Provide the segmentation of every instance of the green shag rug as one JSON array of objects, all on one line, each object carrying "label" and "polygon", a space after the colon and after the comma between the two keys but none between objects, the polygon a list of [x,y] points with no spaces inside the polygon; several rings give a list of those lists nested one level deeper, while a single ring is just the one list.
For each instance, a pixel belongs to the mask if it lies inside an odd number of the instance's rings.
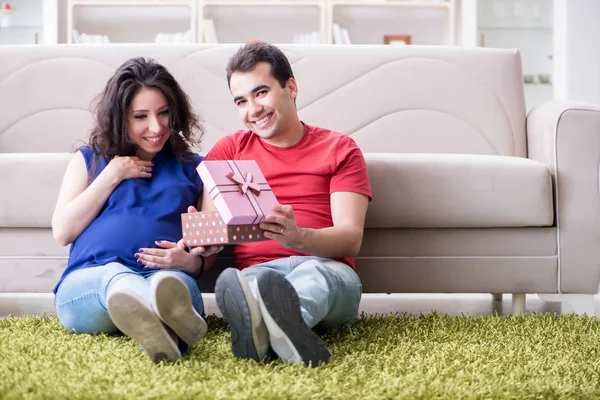
[{"label": "green shag rug", "polygon": [[222,320],[210,316],[208,336],[192,348],[189,354],[174,364],[152,364],[136,343],[124,336],[79,335],[66,332],[54,317],[43,316],[0,319],[0,399],[142,399],[149,398],[172,399],[351,399],[434,398],[454,399],[463,398],[600,398],[600,320],[595,317],[547,314],[533,314],[517,316],[447,316],[434,313],[427,315],[362,316],[349,331],[323,336],[333,354],[329,364],[314,369],[277,361],[258,363],[246,360],[236,360],[230,352],[230,333]]}]

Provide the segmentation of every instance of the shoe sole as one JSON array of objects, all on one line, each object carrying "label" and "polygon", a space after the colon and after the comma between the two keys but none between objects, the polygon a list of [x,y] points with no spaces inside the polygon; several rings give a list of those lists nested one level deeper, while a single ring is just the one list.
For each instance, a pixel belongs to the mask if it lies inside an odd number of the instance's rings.
[{"label": "shoe sole", "polygon": [[131,291],[119,291],[112,294],[107,301],[107,306],[109,314],[113,322],[121,332],[130,337],[142,346],[143,350],[152,361],[156,363],[164,360],[174,362],[181,358],[181,354],[176,343],[170,336],[162,322],[147,303],[142,298]]},{"label": "shoe sole", "polygon": [[279,273],[272,271],[268,271],[259,276],[258,280],[259,296],[258,300],[265,323],[269,332],[271,347],[282,359],[315,367],[322,363],[328,363],[331,353],[321,338],[306,325],[301,313],[298,295],[292,285]]},{"label": "shoe sole", "polygon": [[178,337],[190,346],[204,338],[207,332],[207,325],[204,319],[197,312],[193,307],[190,293],[188,288],[185,283],[175,276],[168,275],[158,276],[152,280],[150,291],[153,297],[153,302],[152,307],[160,319],[175,332]]},{"label": "shoe sole", "polygon": [[216,304],[231,328],[232,353],[238,358],[260,360],[264,358],[269,349],[268,333],[260,315],[260,310],[257,303],[252,301],[253,295],[247,283],[237,269],[229,268],[221,273],[216,282],[215,289]]}]

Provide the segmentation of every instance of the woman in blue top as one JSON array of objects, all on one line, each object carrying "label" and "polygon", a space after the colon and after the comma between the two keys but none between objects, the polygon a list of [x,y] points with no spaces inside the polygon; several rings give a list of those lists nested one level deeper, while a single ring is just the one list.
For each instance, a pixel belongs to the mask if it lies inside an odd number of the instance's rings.
[{"label": "woman in blue top", "polygon": [[191,205],[198,205],[203,187],[195,168],[203,158],[192,153],[192,147],[199,142],[203,129],[193,111],[189,99],[169,72],[153,60],[135,58],[125,62],[108,82],[96,105],[96,120],[87,146],[79,149],[67,167],[52,220],[53,236],[63,246],[71,245],[68,266],[54,290],[56,314],[64,327],[79,333],[113,333],[119,330],[137,341],[153,362],[178,360],[185,345],[179,339],[190,345],[202,339],[207,331],[203,317],[203,303],[196,277],[204,268],[204,259],[177,248],[176,243],[181,237],[181,215]]}]

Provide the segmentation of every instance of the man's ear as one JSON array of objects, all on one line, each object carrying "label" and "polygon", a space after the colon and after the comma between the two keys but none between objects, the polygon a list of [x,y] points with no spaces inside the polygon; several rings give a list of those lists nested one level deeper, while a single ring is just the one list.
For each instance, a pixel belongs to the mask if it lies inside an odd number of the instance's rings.
[{"label": "man's ear", "polygon": [[297,83],[294,78],[289,78],[286,84],[286,86],[290,92],[290,94],[293,100],[295,100],[298,94],[298,88]]}]

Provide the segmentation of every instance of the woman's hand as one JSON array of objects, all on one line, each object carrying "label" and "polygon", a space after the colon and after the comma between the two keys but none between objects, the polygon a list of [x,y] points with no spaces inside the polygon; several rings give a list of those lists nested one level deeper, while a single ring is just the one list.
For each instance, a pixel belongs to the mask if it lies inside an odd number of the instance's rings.
[{"label": "woman's hand", "polygon": [[160,248],[141,248],[134,256],[139,264],[149,268],[170,269],[176,269],[194,273],[200,268],[202,262],[201,258],[193,254],[188,253],[184,250],[179,248],[175,242],[163,241],[156,241],[155,243]]},{"label": "woman's hand", "polygon": [[109,163],[105,169],[107,173],[111,174],[120,182],[127,179],[136,178],[151,178],[153,165],[154,165],[152,161],[145,161],[135,156],[127,156],[123,157],[119,156],[115,156]]}]

